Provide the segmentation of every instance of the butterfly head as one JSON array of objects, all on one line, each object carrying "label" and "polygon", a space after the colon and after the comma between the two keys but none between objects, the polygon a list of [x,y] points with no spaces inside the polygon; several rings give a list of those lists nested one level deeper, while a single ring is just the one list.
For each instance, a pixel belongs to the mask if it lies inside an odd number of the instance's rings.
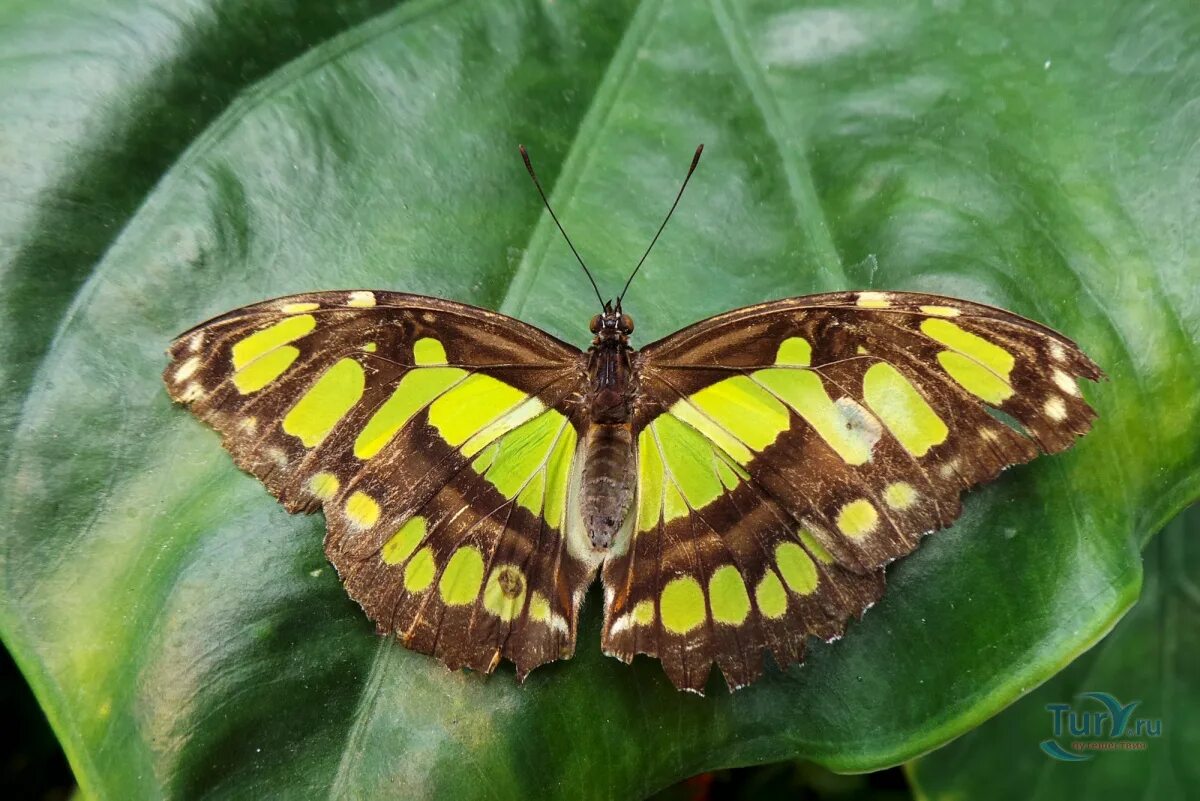
[{"label": "butterfly head", "polygon": [[595,335],[594,345],[609,341],[617,341],[623,344],[627,342],[629,336],[634,330],[634,322],[632,318],[621,310],[619,304],[614,309],[610,303],[607,303],[603,312],[592,317],[589,326],[590,331]]}]

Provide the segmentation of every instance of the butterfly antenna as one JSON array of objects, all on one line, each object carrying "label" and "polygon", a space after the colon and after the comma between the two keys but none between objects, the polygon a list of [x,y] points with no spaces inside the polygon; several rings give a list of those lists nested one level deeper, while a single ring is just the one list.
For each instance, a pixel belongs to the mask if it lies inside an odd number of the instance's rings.
[{"label": "butterfly antenna", "polygon": [[674,212],[679,203],[683,193],[699,162],[704,147],[702,143],[697,147],[690,167],[678,193],[671,207],[651,242],[627,280],[617,300],[617,308],[620,309],[621,301],[634,277],[640,269]]},{"label": "butterfly antenna", "polygon": [[530,158],[524,146],[519,144],[519,149],[528,172],[534,183],[543,201],[546,208],[589,280],[602,307],[607,308],[596,283],[594,279],[554,212],[532,166]]}]

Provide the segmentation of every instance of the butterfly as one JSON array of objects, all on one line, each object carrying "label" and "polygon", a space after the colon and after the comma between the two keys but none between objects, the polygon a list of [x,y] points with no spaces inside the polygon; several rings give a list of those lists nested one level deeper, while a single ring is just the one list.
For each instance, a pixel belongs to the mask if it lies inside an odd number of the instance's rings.
[{"label": "butterfly", "polygon": [[[716,315],[639,349],[630,346],[635,322],[621,307],[625,292],[669,219],[670,211],[615,302],[606,302],[564,230],[563,234],[601,301],[586,351],[503,314],[439,298],[374,290],[322,291],[274,299],[237,309],[191,329],[171,344],[164,379],[170,396],[217,430],[237,465],[259,478],[289,512],[325,511],[325,551],[351,595],[381,632],[448,665],[488,673],[509,659],[521,680],[537,666],[573,655],[584,594],[599,573],[604,596],[603,651],[628,663],[639,653],[659,659],[675,687],[701,693],[715,663],[732,689],[759,678],[768,651],[779,666],[801,662],[809,635],[831,641],[882,596],[885,565],[913,551],[925,534],[948,526],[960,515],[962,492],[1044,452],[1061,452],[1090,429],[1095,413],[1081,395],[1078,379],[1100,380],[1104,373],[1072,341],[1046,327],[995,307],[933,294],[881,291],[836,292],[771,301]],[[557,225],[526,151],[520,148],[530,175]],[[670,212],[674,211],[700,159],[700,146]]]}]

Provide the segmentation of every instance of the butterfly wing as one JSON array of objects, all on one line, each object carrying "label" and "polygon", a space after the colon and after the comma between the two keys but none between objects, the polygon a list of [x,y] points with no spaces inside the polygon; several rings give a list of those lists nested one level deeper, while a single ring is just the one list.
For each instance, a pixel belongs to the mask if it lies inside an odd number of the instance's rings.
[{"label": "butterfly wing", "polygon": [[924,534],[950,525],[959,515],[961,492],[1043,452],[1060,452],[1089,429],[1095,414],[1080,394],[1077,378],[1099,379],[1103,373],[1069,340],[1041,325],[992,307],[931,294],[862,292],[819,295],[767,303],[719,315],[647,346],[634,357],[642,400],[633,426],[638,435],[637,523],[626,551],[607,560],[602,576],[608,592],[603,648],[626,661],[638,652],[657,656],[677,686],[700,691],[715,660],[732,686],[747,684],[760,674],[764,648],[782,665],[801,659],[805,636],[837,637],[849,617],[860,614],[883,592],[882,566],[914,549]]},{"label": "butterfly wing", "polygon": [[324,510],[327,520],[326,552],[351,594],[383,633],[394,632],[411,648],[439,657],[449,666],[491,671],[503,656],[516,663],[520,676],[538,665],[573,653],[579,602],[597,567],[586,552],[568,547],[568,498],[578,436],[570,417],[583,372],[581,352],[532,327],[493,312],[433,298],[384,292],[356,291],[303,294],[260,303],[220,316],[178,337],[163,376],[171,396],[217,430],[239,466],[261,479],[290,512]]}]

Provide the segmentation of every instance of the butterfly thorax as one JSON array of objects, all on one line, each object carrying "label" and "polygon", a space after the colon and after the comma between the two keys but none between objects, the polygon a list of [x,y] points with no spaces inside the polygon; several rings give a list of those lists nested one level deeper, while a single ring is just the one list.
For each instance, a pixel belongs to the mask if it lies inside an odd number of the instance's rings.
[{"label": "butterfly thorax", "polygon": [[588,354],[588,390],[585,402],[590,424],[584,437],[583,470],[581,493],[581,511],[594,549],[610,548],[632,505],[635,476],[635,456],[631,422],[636,388],[628,337],[633,329],[633,320],[619,311],[607,311],[592,319],[591,328],[595,336]]},{"label": "butterfly thorax", "polygon": [[632,404],[636,393],[631,362],[631,348],[628,341],[634,323],[627,315],[611,312],[594,317],[591,327],[595,335],[592,345],[588,352],[588,391],[585,401],[590,421],[601,424],[627,424],[632,416]]}]

